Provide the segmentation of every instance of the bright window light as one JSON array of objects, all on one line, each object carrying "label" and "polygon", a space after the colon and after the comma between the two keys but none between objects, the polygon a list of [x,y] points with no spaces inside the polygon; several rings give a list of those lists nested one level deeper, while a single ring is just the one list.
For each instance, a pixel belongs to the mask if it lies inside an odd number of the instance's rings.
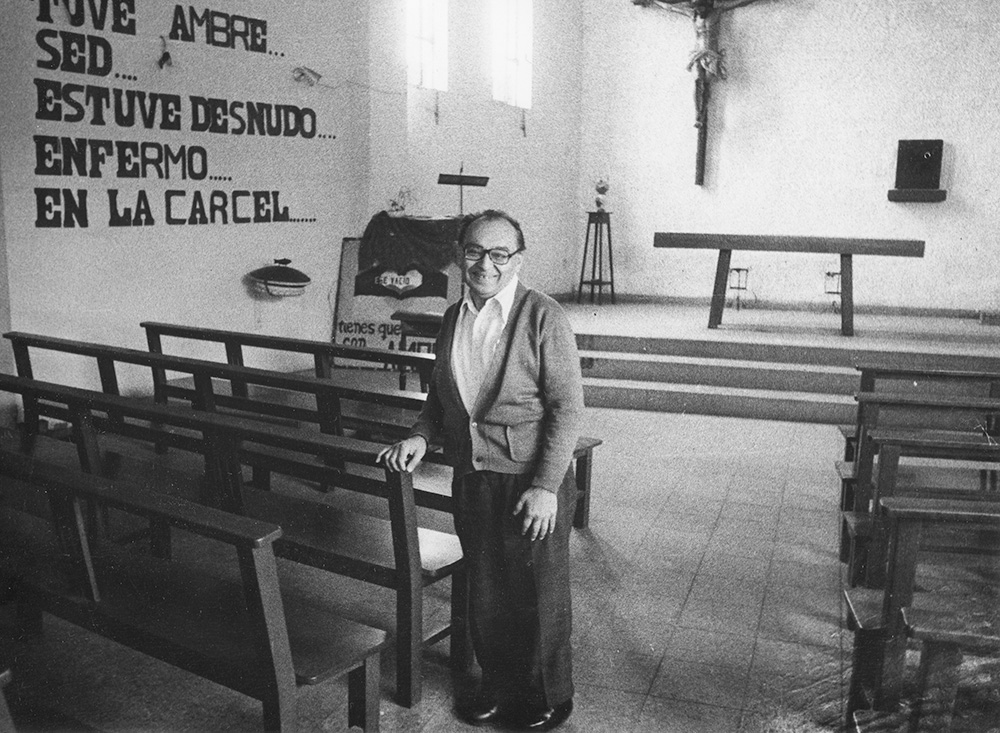
[{"label": "bright window light", "polygon": [[447,92],[448,67],[447,58],[447,0],[407,0],[408,81],[410,85]]},{"label": "bright window light", "polygon": [[532,76],[533,10],[533,0],[493,0],[493,99],[526,109],[531,107]]}]

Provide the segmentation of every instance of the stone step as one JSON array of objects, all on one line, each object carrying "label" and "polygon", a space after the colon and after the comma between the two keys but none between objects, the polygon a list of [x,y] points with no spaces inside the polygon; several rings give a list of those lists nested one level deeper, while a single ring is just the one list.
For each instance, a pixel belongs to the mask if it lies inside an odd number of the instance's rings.
[{"label": "stone step", "polygon": [[925,349],[894,349],[858,348],[850,338],[841,339],[845,343],[834,345],[813,345],[791,344],[776,339],[759,342],[689,338],[646,337],[622,335],[577,333],[578,348],[585,351],[615,352],[649,355],[665,355],[683,357],[829,366],[853,369],[856,360],[877,360],[889,366],[912,366],[924,363],[938,366],[977,370],[1000,369],[1000,358],[962,352],[968,349],[958,344],[952,348],[948,345],[941,345],[941,350]]},{"label": "stone step", "polygon": [[604,379],[616,379],[782,391],[789,391],[852,396],[858,388],[858,372],[850,367],[796,364],[784,362],[737,360],[700,357],[584,350],[580,352],[583,376]]},{"label": "stone step", "polygon": [[856,403],[850,396],[779,390],[751,389],[700,384],[681,384],[634,380],[584,377],[585,399],[587,406],[725,416],[830,424],[850,423],[855,419]]}]

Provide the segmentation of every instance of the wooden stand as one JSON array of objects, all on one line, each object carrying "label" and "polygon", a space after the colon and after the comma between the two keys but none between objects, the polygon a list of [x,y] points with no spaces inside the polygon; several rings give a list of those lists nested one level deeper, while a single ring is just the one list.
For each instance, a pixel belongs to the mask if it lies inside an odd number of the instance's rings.
[{"label": "wooden stand", "polygon": [[[584,285],[590,286],[590,302],[594,303],[596,289],[598,305],[603,303],[603,289],[605,285],[610,287],[611,304],[615,304],[613,261],[610,221],[610,212],[599,210],[589,212],[583,259],[576,303],[581,303]],[[604,248],[605,238],[607,245],[608,277],[604,278]],[[588,251],[591,259],[590,279],[586,279]],[[590,249],[591,235],[593,230],[593,250]]]}]

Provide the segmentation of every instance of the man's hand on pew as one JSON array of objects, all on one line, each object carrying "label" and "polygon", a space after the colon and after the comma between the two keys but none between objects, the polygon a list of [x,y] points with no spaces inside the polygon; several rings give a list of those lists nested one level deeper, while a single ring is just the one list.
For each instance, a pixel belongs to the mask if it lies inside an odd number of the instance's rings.
[{"label": "man's hand on pew", "polygon": [[398,472],[412,472],[420,463],[427,450],[427,441],[421,436],[412,436],[382,450],[375,459],[377,463],[384,463],[390,470]]}]

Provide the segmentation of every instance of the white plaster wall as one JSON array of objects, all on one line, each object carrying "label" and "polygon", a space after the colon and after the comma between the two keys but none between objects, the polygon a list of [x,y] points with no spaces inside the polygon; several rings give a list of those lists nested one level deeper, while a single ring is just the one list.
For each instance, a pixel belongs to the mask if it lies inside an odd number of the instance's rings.
[{"label": "white plaster wall", "polygon": [[465,188],[463,208],[465,213],[487,208],[503,208],[521,221],[530,255],[522,274],[526,282],[549,293],[570,290],[575,280],[585,224],[584,206],[578,195],[581,76],[581,15],[579,3],[535,2],[533,105],[522,117],[521,110],[492,101],[490,3],[485,0],[454,1],[449,8],[449,90],[441,93],[406,87],[405,52],[401,42],[405,28],[398,2],[374,2],[372,30],[371,155],[370,209],[373,213],[384,208],[400,188],[410,188],[417,201],[406,211],[418,215],[451,215],[460,213],[458,188],[437,185],[438,173],[458,173],[462,165],[466,174],[489,176],[487,188]]},{"label": "white plaster wall", "polygon": [[[720,46],[725,48],[729,78],[712,86],[706,186],[694,186],[695,145],[693,75],[684,69],[695,38],[691,21],[677,14],[637,7],[624,0],[585,0],[581,191],[588,191],[595,177],[605,172],[611,180],[617,290],[622,293],[661,296],[709,296],[715,263],[713,253],[652,250],[653,232],[672,231],[926,239],[924,259],[857,257],[854,265],[857,304],[996,311],[1000,304],[996,161],[1000,146],[1000,81],[1000,23],[991,0],[942,3],[935,0],[763,0],[722,17]],[[764,301],[823,302],[823,272],[837,268],[834,256],[734,253],[733,266],[750,266],[751,289]],[[894,185],[897,140],[936,137],[945,140],[942,187],[948,190],[947,201],[939,204],[890,203],[885,193]]]},{"label": "white plaster wall", "polygon": [[[135,37],[84,28],[80,30],[106,38],[113,46],[113,72],[137,76],[135,81],[36,69],[36,60],[44,57],[35,44],[37,3],[6,3],[0,31],[0,65],[4,102],[0,107],[0,172],[4,210],[3,231],[10,287],[10,325],[16,329],[144,348],[141,320],[156,320],[312,338],[330,338],[341,238],[357,234],[364,192],[367,121],[363,95],[349,82],[365,70],[364,44],[367,20],[363,5],[347,0],[297,0],[278,4],[266,2],[220,3],[213,8],[267,20],[268,54],[216,48],[204,43],[169,42],[173,65],[160,70],[155,63],[160,54],[160,36],[169,32],[174,4],[138,3]],[[208,150],[209,172],[232,180],[125,180],[116,178],[109,164],[102,179],[36,176],[32,135],[43,134],[201,145]],[[34,77],[179,94],[184,100],[181,132],[35,120]],[[291,104],[315,109],[319,133],[336,135],[336,139],[244,136],[191,132],[188,95]],[[184,189],[190,202],[193,190],[277,190],[291,217],[316,221],[256,224],[167,225],[163,219],[163,195],[166,189]],[[89,190],[90,226],[70,229],[36,229],[34,190],[37,185]],[[302,297],[277,300],[252,298],[243,281],[246,273],[284,256],[314,280]],[[139,190],[147,191],[156,220],[152,227],[109,228],[105,190],[119,188],[122,202],[134,201]],[[36,376],[96,386],[96,371],[61,359],[40,360]],[[293,81],[292,69],[303,64],[324,74],[320,84],[311,88]],[[249,354],[249,363],[286,369],[297,365],[296,359],[277,359],[268,354]],[[125,390],[148,391],[148,374],[125,375]],[[54,29],[72,30],[61,6],[54,6]],[[187,347],[185,354],[205,355],[209,347]]]},{"label": "white plaster wall", "polygon": [[[8,269],[6,265],[6,252],[3,201],[0,196],[0,329],[9,330],[11,325],[10,316],[10,296],[8,276]],[[3,392],[0,396],[0,427],[13,424],[15,420],[17,399],[11,394]],[[0,371],[7,373],[14,373],[14,362],[12,352],[7,348],[0,348]],[[2,170],[0,170],[0,190],[2,190]]]}]

